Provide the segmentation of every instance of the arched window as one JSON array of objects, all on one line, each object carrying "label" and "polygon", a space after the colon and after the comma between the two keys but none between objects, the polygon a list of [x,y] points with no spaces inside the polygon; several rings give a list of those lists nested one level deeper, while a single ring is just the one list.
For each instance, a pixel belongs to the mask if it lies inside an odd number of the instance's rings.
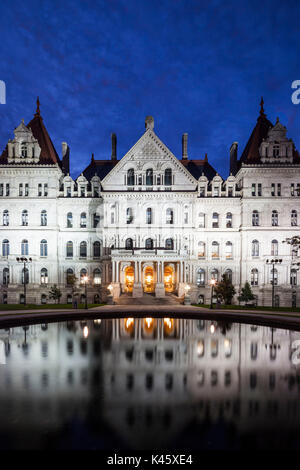
[{"label": "arched window", "polygon": [[70,213],[67,213],[67,228],[72,228],[73,226],[73,216],[72,212],[68,212]]},{"label": "arched window", "polygon": [[41,239],[40,246],[40,256],[43,257],[47,257],[48,253],[48,251],[47,240],[43,239],[42,241]]},{"label": "arched window", "polygon": [[257,286],[258,284],[258,270],[255,268],[251,270],[251,285],[253,286]]},{"label": "arched window", "polygon": [[151,238],[147,238],[149,239],[146,239],[145,244],[145,248],[148,249],[153,249],[153,240]]},{"label": "arched window", "polygon": [[128,249],[133,249],[133,242],[132,238],[127,238],[125,242],[125,248]]},{"label": "arched window", "polygon": [[271,245],[271,256],[278,256],[278,241],[276,240],[272,240]]},{"label": "arched window", "polygon": [[22,142],[21,145],[21,156],[22,158],[26,158],[27,156],[27,147],[26,142]]},{"label": "arched window", "polygon": [[87,224],[87,217],[85,212],[83,212],[82,214],[81,212],[80,219],[80,227],[82,228],[86,228]]},{"label": "arched window", "polygon": [[82,241],[80,244],[80,252],[79,254],[80,258],[86,258],[87,256],[87,243],[86,241]]},{"label": "arched window", "polygon": [[226,227],[228,228],[232,228],[232,213],[228,212],[226,215]]},{"label": "arched window", "polygon": [[40,280],[41,284],[48,284],[48,270],[46,268],[42,268],[41,271],[40,276]]},{"label": "arched window", "polygon": [[174,222],[174,217],[173,213],[174,215],[173,209],[169,208],[166,211],[166,223],[169,224],[173,224]]},{"label": "arched window", "polygon": [[22,221],[22,226],[28,226],[28,212],[27,210],[23,210],[22,212],[22,216],[21,223]]},{"label": "arched window", "polygon": [[199,228],[205,228],[205,214],[203,213],[199,213]]},{"label": "arched window", "polygon": [[213,280],[218,281],[218,276],[219,274],[217,269],[213,269],[211,272],[211,279],[215,279]]},{"label": "arched window", "polygon": [[93,280],[94,284],[101,284],[101,272],[99,268],[96,268],[93,272]]},{"label": "arched window", "polygon": [[84,267],[82,270],[81,268],[80,275],[80,283],[83,284],[85,283],[85,279],[87,276],[87,271]]},{"label": "arched window", "polygon": [[93,257],[96,258],[100,258],[100,243],[99,241],[95,241],[93,244]]},{"label": "arched window", "polygon": [[270,271],[270,284],[274,285],[273,284],[273,278],[274,280],[274,284],[275,286],[278,285],[278,272],[276,268],[272,268]]},{"label": "arched window", "polygon": [[224,274],[228,280],[229,281],[232,283],[233,276],[232,271],[231,269],[226,269],[226,272],[225,270]]},{"label": "arched window", "polygon": [[290,282],[291,286],[297,286],[297,270],[295,269],[291,269],[290,276]]},{"label": "arched window", "polygon": [[252,243],[252,256],[255,257],[259,256],[259,242],[257,240],[253,240]]},{"label": "arched window", "polygon": [[273,210],[272,213],[272,226],[278,226],[278,214],[277,210]]},{"label": "arched window", "polygon": [[133,186],[135,183],[135,175],[134,168],[133,170],[132,168],[127,171],[127,185],[129,186]]},{"label": "arched window", "polygon": [[169,250],[173,250],[174,248],[174,242],[172,238],[168,238],[167,240],[166,238],[165,244],[165,248]]},{"label": "arched window", "polygon": [[225,248],[225,253],[226,259],[231,259],[233,256],[233,246],[231,242],[227,240]]},{"label": "arched window", "polygon": [[201,268],[197,270],[197,276],[196,280],[197,284],[198,287],[206,285],[205,284],[205,270]]},{"label": "arched window", "polygon": [[67,285],[73,285],[75,279],[74,278],[74,273],[73,269],[69,268],[68,268],[66,272],[66,281]]},{"label": "arched window", "polygon": [[9,240],[5,239],[4,241],[3,239],[2,246],[2,256],[8,256],[10,253],[10,249]]},{"label": "arched window", "polygon": [[151,208],[147,208],[146,211],[146,223],[148,224],[152,224],[152,210]]},{"label": "arched window", "polygon": [[73,257],[73,243],[72,241],[68,241],[66,245],[66,257],[71,258]]},{"label": "arched window", "polygon": [[21,255],[27,256],[28,254],[28,240],[22,240],[21,245]]},{"label": "arched window", "polygon": [[3,224],[4,226],[8,226],[9,224],[9,212],[8,210],[4,210],[3,213]]},{"label": "arched window", "polygon": [[171,168],[167,168],[165,171],[165,175],[164,176],[165,180],[164,184],[167,186],[173,185],[172,184],[172,170]]},{"label": "arched window", "polygon": [[47,212],[46,210],[42,210],[41,213],[41,226],[47,226]]},{"label": "arched window", "polygon": [[213,242],[212,243],[212,257],[215,258],[219,258],[219,243],[215,241]]},{"label": "arched window", "polygon": [[153,185],[153,169],[147,169],[146,172],[146,185]]},{"label": "arched window", "polygon": [[24,284],[24,273],[25,275],[25,284],[28,284],[29,282],[29,272],[28,268],[25,268],[25,271],[23,267],[22,272],[22,284]]},{"label": "arched window", "polygon": [[93,216],[93,228],[97,228],[98,225],[100,221],[100,215],[98,213],[94,213]]},{"label": "arched window", "polygon": [[214,228],[218,228],[219,226],[219,214],[217,213],[213,213],[212,220],[212,227]]},{"label": "arched window", "polygon": [[3,269],[3,285],[7,286],[9,283],[9,267],[8,269],[7,267]]},{"label": "arched window", "polygon": [[204,258],[205,256],[205,243],[201,241],[198,244],[198,258]]},{"label": "arched window", "polygon": [[254,210],[252,213],[252,226],[259,226],[259,214],[257,210]]},{"label": "arched window", "polygon": [[132,208],[127,208],[126,211],[126,222],[127,224],[131,224],[133,220],[133,217]]},{"label": "arched window", "polygon": [[292,210],[291,213],[291,226],[297,226],[297,212],[296,210]]}]

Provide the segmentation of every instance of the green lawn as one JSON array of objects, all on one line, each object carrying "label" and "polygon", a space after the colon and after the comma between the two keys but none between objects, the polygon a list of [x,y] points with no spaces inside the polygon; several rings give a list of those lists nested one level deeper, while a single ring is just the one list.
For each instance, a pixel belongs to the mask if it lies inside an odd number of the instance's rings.
[{"label": "green lawn", "polygon": [[[221,306],[217,308],[223,309],[236,310],[254,310],[268,311],[289,312],[300,312],[300,307],[296,308],[288,307],[276,307],[272,308],[271,306],[255,306],[257,307],[251,306],[227,305],[219,305]],[[204,308],[208,308],[211,306],[208,304],[192,304],[195,306]],[[214,303],[214,309],[217,309],[216,305]]]},{"label": "green lawn", "polygon": [[[0,304],[0,311],[17,310],[32,310],[36,309],[40,310],[45,309],[73,309],[72,304],[44,304],[40,305],[32,304],[28,304],[25,306],[21,304]],[[88,308],[91,308],[103,305],[105,304],[88,304]],[[86,305],[82,304],[78,304],[78,309],[84,309]]]}]

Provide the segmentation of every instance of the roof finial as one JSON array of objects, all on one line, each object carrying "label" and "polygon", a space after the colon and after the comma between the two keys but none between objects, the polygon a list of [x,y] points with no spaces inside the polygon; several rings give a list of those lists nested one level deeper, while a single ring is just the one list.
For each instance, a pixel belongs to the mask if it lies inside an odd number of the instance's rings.
[{"label": "roof finial", "polygon": [[265,116],[264,109],[264,102],[263,97],[261,97],[260,106],[260,114],[261,116]]},{"label": "roof finial", "polygon": [[39,98],[38,96],[36,102],[37,106],[35,116],[39,116],[40,114],[40,103]]},{"label": "roof finial", "polygon": [[94,163],[94,153],[92,153],[91,162],[92,163]]}]

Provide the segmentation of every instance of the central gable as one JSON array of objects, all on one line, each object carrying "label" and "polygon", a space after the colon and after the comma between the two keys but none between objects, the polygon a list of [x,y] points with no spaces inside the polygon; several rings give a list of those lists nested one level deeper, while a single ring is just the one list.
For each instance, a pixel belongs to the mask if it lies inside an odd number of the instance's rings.
[{"label": "central gable", "polygon": [[[157,136],[152,129],[147,129],[143,135],[106,176],[102,181],[103,190],[109,191],[130,189],[138,191],[143,190],[164,190],[166,185],[164,183],[164,176],[165,170],[172,170],[172,190],[195,191],[198,182]],[[153,171],[153,185],[146,185],[146,177],[147,171]],[[128,180],[128,173],[130,170],[133,179]],[[134,184],[127,184],[132,182],[134,180]]]}]

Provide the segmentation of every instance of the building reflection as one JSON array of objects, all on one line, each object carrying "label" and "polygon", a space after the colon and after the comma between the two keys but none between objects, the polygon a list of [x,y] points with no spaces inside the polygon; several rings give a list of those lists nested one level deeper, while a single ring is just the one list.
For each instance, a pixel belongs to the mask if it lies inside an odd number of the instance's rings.
[{"label": "building reflection", "polygon": [[18,448],[45,445],[47,434],[61,435],[62,429],[76,418],[96,438],[105,426],[108,441],[110,434],[117,437],[127,449],[169,448],[180,443],[188,445],[188,430],[192,425],[194,436],[205,442],[203,432],[215,426],[230,426],[230,439],[237,445],[250,436],[255,445],[263,448],[270,439],[270,446],[276,441],[280,447],[294,445],[300,423],[300,415],[298,399],[300,379],[299,370],[292,362],[293,342],[299,338],[300,333],[291,331],[258,326],[196,320],[145,317],[87,321],[37,325],[0,330],[0,339],[4,344],[6,365],[0,366],[0,400],[1,412],[0,435],[8,434]]}]

